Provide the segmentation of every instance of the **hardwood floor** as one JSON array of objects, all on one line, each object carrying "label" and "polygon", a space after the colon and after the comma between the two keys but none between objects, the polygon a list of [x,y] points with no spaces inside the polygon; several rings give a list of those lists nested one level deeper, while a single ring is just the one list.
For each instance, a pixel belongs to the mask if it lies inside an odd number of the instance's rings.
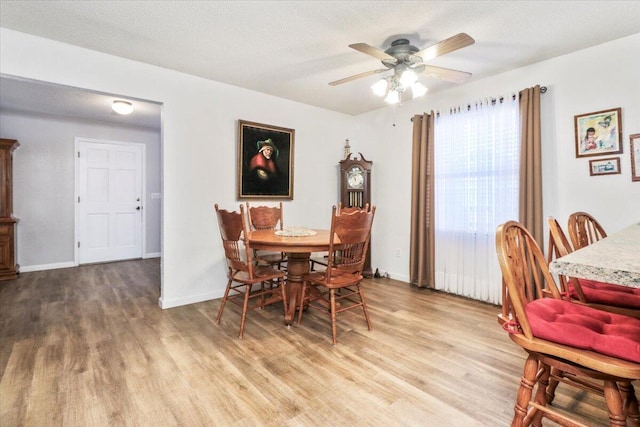
[{"label": "hardwood floor", "polygon": [[[509,426],[525,356],[495,321],[498,307],[433,291],[415,289],[402,282],[385,279],[368,280],[364,284],[374,330],[368,332],[363,315],[356,310],[338,317],[338,346],[331,346],[330,320],[319,312],[307,311],[301,326],[284,327],[280,304],[249,313],[243,341],[237,338],[240,308],[228,303],[220,325],[214,323],[220,299],[162,311],[158,306],[159,259],[153,259],[20,274],[19,279],[0,283],[0,426],[326,426]],[[555,404],[587,412],[593,425],[608,425],[602,398],[559,386]]]}]

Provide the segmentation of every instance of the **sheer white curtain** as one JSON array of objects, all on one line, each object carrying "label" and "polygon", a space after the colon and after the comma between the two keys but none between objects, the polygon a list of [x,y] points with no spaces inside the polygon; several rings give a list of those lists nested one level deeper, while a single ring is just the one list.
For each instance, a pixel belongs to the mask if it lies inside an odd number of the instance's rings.
[{"label": "sheer white curtain", "polygon": [[484,301],[499,304],[501,299],[501,276],[495,249],[495,231],[498,225],[508,220],[518,220],[519,142],[518,101],[507,95],[502,102],[486,101],[436,119],[435,126],[434,160],[435,256],[435,288]]}]

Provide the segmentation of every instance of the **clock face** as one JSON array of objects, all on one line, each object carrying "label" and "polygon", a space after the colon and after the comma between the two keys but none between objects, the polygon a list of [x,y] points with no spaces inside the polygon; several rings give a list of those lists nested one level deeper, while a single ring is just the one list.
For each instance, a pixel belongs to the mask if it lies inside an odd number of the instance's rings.
[{"label": "clock face", "polygon": [[347,182],[348,188],[355,189],[359,189],[363,188],[364,182],[364,171],[360,168],[354,165],[347,173]]}]

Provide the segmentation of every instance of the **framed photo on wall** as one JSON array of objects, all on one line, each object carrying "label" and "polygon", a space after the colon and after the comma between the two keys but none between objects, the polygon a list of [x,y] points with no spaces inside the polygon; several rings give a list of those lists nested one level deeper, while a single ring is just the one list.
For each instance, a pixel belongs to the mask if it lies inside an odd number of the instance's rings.
[{"label": "framed photo on wall", "polygon": [[239,200],[248,199],[293,200],[294,144],[295,130],[271,125],[257,123],[243,120],[238,120],[238,156],[237,195]]},{"label": "framed photo on wall", "polygon": [[576,147],[576,157],[583,157],[622,153],[622,135],[621,108],[613,108],[615,109],[606,110],[580,115],[574,116]]},{"label": "framed photo on wall", "polygon": [[630,135],[630,147],[631,169],[631,173],[632,181],[640,181],[640,133]]},{"label": "framed photo on wall", "polygon": [[602,175],[619,174],[621,173],[620,164],[620,157],[612,157],[614,158],[596,159],[589,161],[590,171],[590,176]]}]

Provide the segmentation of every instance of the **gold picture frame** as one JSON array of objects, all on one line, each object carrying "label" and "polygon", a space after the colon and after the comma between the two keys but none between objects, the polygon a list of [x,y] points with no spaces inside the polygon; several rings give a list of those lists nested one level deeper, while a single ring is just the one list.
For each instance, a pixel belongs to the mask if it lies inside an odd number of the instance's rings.
[{"label": "gold picture frame", "polygon": [[622,153],[622,125],[621,108],[612,108],[614,109],[605,110],[574,116],[576,153],[576,157],[598,156]]},{"label": "gold picture frame", "polygon": [[237,196],[239,200],[293,200],[294,154],[295,130],[287,128],[242,120],[238,120],[238,141]]}]

